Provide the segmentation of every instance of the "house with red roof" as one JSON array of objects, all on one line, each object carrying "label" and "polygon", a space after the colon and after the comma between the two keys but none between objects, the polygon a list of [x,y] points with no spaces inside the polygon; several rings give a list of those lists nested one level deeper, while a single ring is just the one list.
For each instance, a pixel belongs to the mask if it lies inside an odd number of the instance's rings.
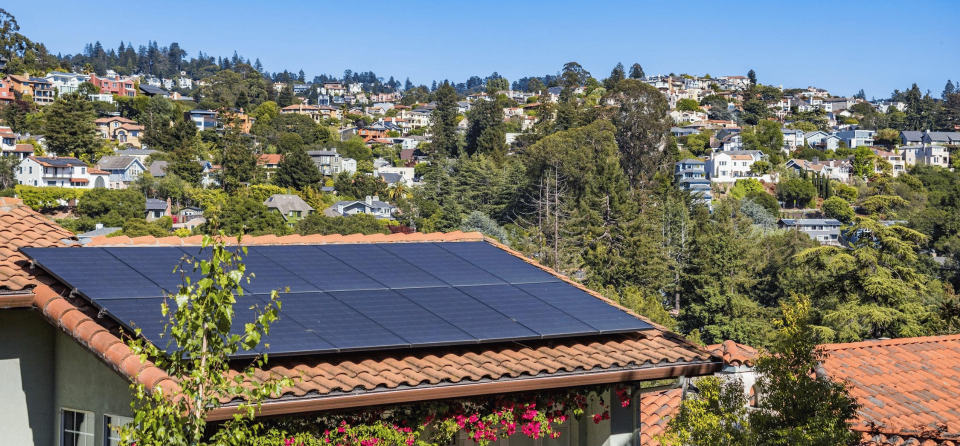
[{"label": "house with red roof", "polygon": [[[581,389],[585,386],[616,386],[618,395],[604,392],[605,401],[616,401],[602,417],[571,419],[556,426],[562,445],[635,445],[646,427],[639,423],[643,382],[711,374],[723,366],[713,354],[480,234],[455,232],[444,234],[265,236],[242,239],[253,255],[246,260],[249,269],[269,273],[256,275],[256,281],[288,283],[292,290],[281,295],[284,311],[268,336],[270,360],[252,379],[272,374],[294,378],[297,384],[264,401],[257,415],[260,419],[406,405]],[[147,340],[156,339],[147,305],[158,302],[155,297],[120,305],[121,300],[101,298],[136,294],[179,277],[163,268],[153,269],[146,263],[200,252],[201,237],[93,237],[83,245],[70,233],[13,199],[0,197],[0,361],[0,430],[23,445],[108,444],[111,434],[107,426],[130,422],[130,381],[176,396],[180,379],[139,358],[119,337],[135,322]],[[225,394],[220,407],[207,413],[212,422],[231,418],[241,400]],[[519,430],[499,444],[532,444]],[[591,325],[604,326],[615,320],[624,328],[604,332]],[[324,325],[309,321],[324,314],[336,315]],[[465,446],[474,443],[461,433],[454,443]],[[549,336],[520,333],[535,329],[556,334]],[[408,288],[412,280],[431,284],[424,288]],[[500,310],[477,305],[473,299],[482,299]],[[87,258],[89,267],[64,259]],[[493,337],[488,341],[474,339],[483,332]],[[592,321],[589,327],[574,324],[584,318]],[[497,312],[515,313],[522,323]],[[307,290],[322,285],[326,291]]]}]

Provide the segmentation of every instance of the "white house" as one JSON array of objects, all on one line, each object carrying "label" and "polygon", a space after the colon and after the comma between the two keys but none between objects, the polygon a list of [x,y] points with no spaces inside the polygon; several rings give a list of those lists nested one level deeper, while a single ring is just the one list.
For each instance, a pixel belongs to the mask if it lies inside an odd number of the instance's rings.
[{"label": "white house", "polygon": [[379,200],[379,196],[368,196],[362,201],[342,201],[335,203],[332,207],[327,209],[326,215],[331,216],[348,216],[360,213],[364,213],[372,215],[378,219],[393,219],[393,213],[398,209],[393,205]]},{"label": "white house", "polygon": [[80,84],[91,80],[89,75],[74,73],[66,73],[54,71],[47,74],[44,78],[51,83],[61,95],[76,92]]},{"label": "white house", "polygon": [[849,148],[854,148],[862,146],[872,146],[874,143],[874,138],[875,132],[872,130],[847,130],[836,133],[836,136],[846,143]]},{"label": "white house", "polygon": [[943,146],[928,145],[926,146],[913,146],[901,147],[900,150],[904,157],[904,161],[907,167],[918,164],[922,164],[938,166],[945,168],[949,168],[949,151]]},{"label": "white house", "polygon": [[[399,177],[398,182],[408,185],[412,185],[414,176],[414,167],[404,167],[382,166],[374,170],[373,175],[377,176],[383,174],[398,175]],[[385,181],[386,177],[384,177]]]},{"label": "white house", "polygon": [[104,188],[108,186],[109,173],[104,171],[90,168],[82,161],[76,158],[56,157],[44,157],[30,156],[22,161],[17,168],[16,177],[18,184],[37,186],[49,186],[73,188]]},{"label": "white house", "polygon": [[714,151],[706,164],[707,175],[712,182],[733,182],[737,179],[757,176],[751,172],[751,168],[755,162],[763,159],[763,152],[755,150],[739,150],[735,151]]},{"label": "white house", "polygon": [[783,150],[788,153],[800,147],[804,146],[805,140],[805,135],[802,130],[781,128],[781,132],[783,133],[784,141],[783,146]]}]

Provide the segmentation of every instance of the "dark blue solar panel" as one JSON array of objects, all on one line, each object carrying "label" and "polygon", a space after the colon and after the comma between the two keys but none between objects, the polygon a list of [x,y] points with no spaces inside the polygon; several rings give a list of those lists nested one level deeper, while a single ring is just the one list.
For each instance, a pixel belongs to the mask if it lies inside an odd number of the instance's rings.
[{"label": "dark blue solar panel", "polygon": [[385,250],[405,261],[452,286],[469,285],[483,285],[504,284],[506,283],[488,272],[445,250],[433,243],[398,243],[379,245]]},{"label": "dark blue solar panel", "polygon": [[344,263],[360,271],[389,288],[406,288],[419,287],[446,286],[447,284],[418,268],[395,256],[375,244],[362,244],[360,245],[330,245],[318,246],[321,250],[335,257]]},{"label": "dark blue solar panel", "polygon": [[508,283],[524,283],[561,282],[559,278],[543,270],[488,243],[480,242],[457,242],[437,244],[443,249],[454,254],[470,263],[479,267]]},{"label": "dark blue solar panel", "polygon": [[[269,328],[270,332],[262,337],[256,351],[273,355],[278,355],[294,353],[323,353],[337,351],[336,347],[316,333],[300,324],[293,318],[283,313],[281,309],[278,319],[271,324]],[[234,322],[231,329],[231,334],[242,335],[245,329],[244,323],[252,323],[255,319],[258,310],[263,311],[270,299],[269,295],[246,295],[238,299],[238,303],[234,305]],[[282,307],[285,307],[282,295],[280,299]],[[237,356],[244,356],[245,352],[240,351]],[[257,305],[256,309],[250,307]]]},{"label": "dark blue solar panel", "polygon": [[283,291],[288,287],[290,292],[315,292],[320,290],[281,265],[290,261],[279,260],[280,264],[258,253],[256,249],[249,248],[247,254],[242,257],[241,261],[245,266],[245,271],[248,275],[252,274],[248,281],[244,280],[242,285],[246,290],[256,293],[268,293],[273,290]]},{"label": "dark blue solar panel", "polygon": [[325,293],[291,293],[279,295],[283,316],[292,319],[308,329],[313,331],[336,347],[344,350],[375,347],[393,347],[408,346],[409,343],[352,308]]},{"label": "dark blue solar panel", "polygon": [[354,268],[343,263],[336,258],[322,251],[315,246],[296,245],[292,246],[256,246],[249,249],[283,265],[287,269],[321,290],[332,291],[374,289],[386,289],[384,285],[372,279]]},{"label": "dark blue solar panel", "polygon": [[517,288],[511,285],[494,285],[490,286],[459,287],[460,290],[545,337],[550,337],[577,334],[596,332],[596,330],[571,316]]},{"label": "dark blue solar panel", "polygon": [[[166,348],[169,336],[160,337],[170,317],[162,315],[161,308],[164,298],[154,298],[112,299],[98,301],[106,312],[127,328],[131,330],[140,329],[144,337],[162,349]],[[166,299],[172,310],[176,303],[171,299]]]},{"label": "dark blue solar panel", "polygon": [[52,274],[90,298],[111,299],[120,298],[161,297],[164,293],[160,286],[146,278],[101,248],[23,248],[23,252],[35,260]]},{"label": "dark blue solar panel", "polygon": [[397,290],[401,295],[432,312],[480,341],[485,341],[508,338],[518,340],[524,339],[539,338],[540,334],[533,331],[501,313],[454,288],[424,288],[416,289]]},{"label": "dark blue solar panel", "polygon": [[553,283],[523,284],[515,285],[520,289],[569,314],[598,330],[602,333],[632,331],[648,329],[653,328],[649,324],[590,295],[583,291],[565,283]]},{"label": "dark blue solar panel", "polygon": [[[162,247],[125,247],[123,248],[105,248],[103,249],[151,281],[157,284],[169,293],[176,294],[183,282],[179,271],[183,258],[191,258],[178,248]],[[194,265],[183,262],[182,267],[185,277],[191,277],[191,284],[203,277],[199,270],[194,271]]]},{"label": "dark blue solar panel", "polygon": [[413,345],[428,345],[448,343],[476,342],[476,339],[430,312],[395,292],[390,290],[369,290],[365,291],[350,291],[329,293],[337,299]]}]

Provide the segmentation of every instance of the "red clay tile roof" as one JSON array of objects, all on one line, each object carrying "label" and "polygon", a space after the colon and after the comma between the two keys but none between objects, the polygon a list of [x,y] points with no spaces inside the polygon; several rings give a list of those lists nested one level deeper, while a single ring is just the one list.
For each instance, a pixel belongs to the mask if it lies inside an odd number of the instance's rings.
[{"label": "red clay tile roof", "polygon": [[258,164],[279,164],[283,158],[283,154],[261,154],[258,158]]},{"label": "red clay tile roof", "polygon": [[708,345],[705,349],[722,358],[724,363],[735,366],[744,365],[752,366],[759,355],[758,350],[749,346],[737,343],[731,340],[727,340],[720,344]]},{"label": "red clay tile roof", "polygon": [[655,438],[666,431],[668,421],[679,409],[682,402],[683,389],[678,388],[642,394],[640,398],[640,446],[659,446],[662,444]]},{"label": "red clay tile roof", "polygon": [[851,393],[863,405],[853,429],[864,433],[871,437],[880,436],[888,444],[890,438],[899,437],[905,441],[911,438],[919,443],[929,440],[941,443],[945,441],[960,442],[960,335],[924,337],[824,345],[827,356],[822,366],[831,378],[847,381],[851,387]]},{"label": "red clay tile roof", "polygon": [[53,283],[53,279],[45,275],[38,269],[30,269],[28,258],[19,251],[19,247],[39,247],[62,246],[61,239],[74,239],[74,234],[64,229],[23,204],[20,199],[0,197],[0,291],[18,291],[31,288],[37,285]]}]

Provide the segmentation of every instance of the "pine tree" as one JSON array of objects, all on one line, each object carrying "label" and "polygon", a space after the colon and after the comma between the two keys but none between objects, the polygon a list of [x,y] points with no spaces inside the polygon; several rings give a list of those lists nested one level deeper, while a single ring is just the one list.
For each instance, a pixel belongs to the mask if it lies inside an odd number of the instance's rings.
[{"label": "pine tree", "polygon": [[260,58],[257,58],[254,63],[253,67],[257,72],[262,73],[263,73],[264,69],[262,64],[259,59]]},{"label": "pine tree", "polygon": [[604,87],[609,91],[613,89],[620,81],[626,78],[625,68],[622,63],[618,62],[618,63],[612,71],[610,76],[604,82]]},{"label": "pine tree", "polygon": [[456,118],[458,113],[457,96],[456,90],[446,82],[438,88],[435,94],[436,107],[431,114],[431,125],[434,136],[432,144],[432,150],[440,156],[458,156],[458,148],[457,125]]},{"label": "pine tree", "polygon": [[641,79],[645,77],[645,74],[643,69],[639,63],[635,63],[631,66],[630,75],[630,79]]},{"label": "pine tree", "polygon": [[751,85],[757,85],[757,79],[755,71],[752,68],[748,73],[748,78],[750,81]]},{"label": "pine tree", "polygon": [[278,104],[281,108],[289,106],[294,104],[296,100],[291,87],[288,83],[280,92],[277,101]]},{"label": "pine tree", "polygon": [[414,88],[414,85],[410,80],[408,76],[404,84],[404,91],[408,91]]},{"label": "pine tree", "polygon": [[290,151],[283,157],[273,178],[273,181],[277,186],[302,190],[307,187],[316,185],[324,178],[319,170],[303,148],[299,147]]}]

